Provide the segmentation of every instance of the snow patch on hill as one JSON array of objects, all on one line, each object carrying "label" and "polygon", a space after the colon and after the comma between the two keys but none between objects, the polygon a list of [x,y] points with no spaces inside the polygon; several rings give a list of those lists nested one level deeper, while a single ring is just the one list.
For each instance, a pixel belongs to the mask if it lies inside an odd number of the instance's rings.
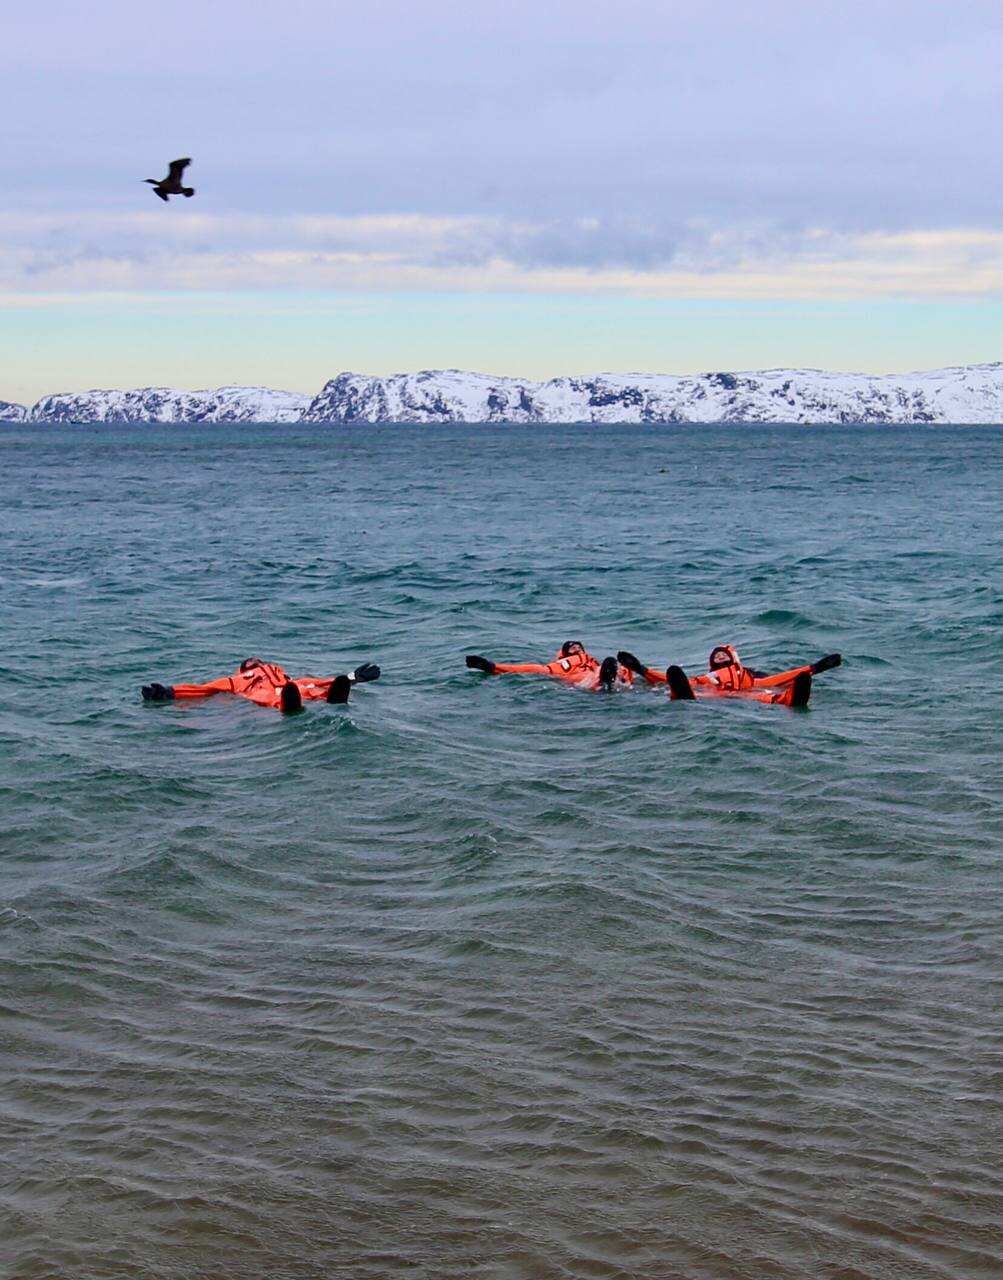
[{"label": "snow patch on hill", "polygon": [[12,422],[23,421],[27,415],[27,411],[24,406],[17,404],[0,400],[0,422]]},{"label": "snow patch on hill", "polygon": [[44,397],[33,406],[30,416],[34,421],[87,423],[96,422],[133,422],[176,423],[297,422],[312,399],[308,395],[259,387],[230,387],[212,390],[188,391],[165,388],[145,388],[125,391],[107,390],[57,394]]}]

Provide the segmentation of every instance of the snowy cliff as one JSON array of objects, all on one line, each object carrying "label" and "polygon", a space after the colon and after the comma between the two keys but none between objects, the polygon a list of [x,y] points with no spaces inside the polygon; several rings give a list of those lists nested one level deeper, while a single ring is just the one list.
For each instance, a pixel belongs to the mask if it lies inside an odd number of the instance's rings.
[{"label": "snowy cliff", "polygon": [[539,382],[451,370],[380,376],[340,373],[315,397],[263,388],[229,387],[203,391],[150,388],[126,391],[94,391],[46,396],[29,411],[0,401],[0,420],[54,422],[233,423],[237,422],[392,423],[716,423],[962,423],[1003,424],[1003,362],[882,376],[784,369],[757,372],[690,375],[609,374],[560,378]]},{"label": "snowy cliff", "polygon": [[147,388],[125,391],[110,390],[57,394],[44,397],[33,406],[30,415],[32,420],[48,422],[143,422],[168,423],[297,422],[312,398],[307,395],[255,387],[223,387],[215,390],[187,391],[164,388]]},{"label": "snowy cliff", "polygon": [[919,423],[1003,423],[1003,364],[987,364],[902,375],[873,376],[784,369],[750,373],[714,373],[691,376],[653,375],[606,375],[558,378],[542,383],[454,371],[426,372],[378,378],[344,373],[329,382],[305,412],[304,420],[318,422],[503,422],[526,423],[626,422]]},{"label": "snowy cliff", "polygon": [[12,422],[23,421],[27,415],[26,409],[21,405],[0,400],[0,422]]}]

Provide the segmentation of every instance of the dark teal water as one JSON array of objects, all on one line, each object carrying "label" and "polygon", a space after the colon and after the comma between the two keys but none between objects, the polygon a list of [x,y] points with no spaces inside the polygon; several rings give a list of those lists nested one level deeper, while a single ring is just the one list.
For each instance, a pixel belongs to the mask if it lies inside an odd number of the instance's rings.
[{"label": "dark teal water", "polygon": [[[1003,1054],[999,734],[1003,434],[991,429],[11,429],[0,436],[0,1272],[20,1277],[584,1277],[796,1278],[997,1277],[1003,1268]],[[807,712],[735,703],[681,704],[644,689],[602,698],[530,679],[485,679],[462,668],[467,650],[516,659],[550,655],[566,637],[696,669],[713,643],[732,639],[752,665],[774,669],[839,648],[846,665],[819,678]],[[385,674],[344,709],[315,706],[291,719],[231,699],[156,708],[139,702],[140,683],[214,677],[253,652],[312,673],[378,660]]]}]

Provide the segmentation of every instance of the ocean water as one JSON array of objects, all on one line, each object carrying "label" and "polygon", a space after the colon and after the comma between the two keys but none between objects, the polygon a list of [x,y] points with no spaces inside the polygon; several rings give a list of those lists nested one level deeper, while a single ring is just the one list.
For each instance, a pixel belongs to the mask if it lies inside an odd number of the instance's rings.
[{"label": "ocean water", "polygon": [[[1003,995],[1000,765],[1002,432],[976,428],[34,428],[0,431],[0,1271],[21,1278],[417,1277],[911,1280],[1003,1274]],[[734,641],[750,665],[772,670],[840,649],[845,665],[819,677],[805,712],[727,701],[683,705],[645,688],[602,697],[533,678],[485,678],[463,668],[466,651],[515,660],[551,656],[565,638],[699,671],[712,643]],[[341,709],[317,704],[290,718],[231,699],[144,706],[139,684],[212,678],[256,653],[301,674],[333,672],[375,659],[385,674]]]}]

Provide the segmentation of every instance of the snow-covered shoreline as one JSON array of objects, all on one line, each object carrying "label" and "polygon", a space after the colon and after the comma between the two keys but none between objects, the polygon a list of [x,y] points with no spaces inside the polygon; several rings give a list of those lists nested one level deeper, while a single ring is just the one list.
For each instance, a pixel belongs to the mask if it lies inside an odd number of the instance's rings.
[{"label": "snow-covered shoreline", "polygon": [[557,378],[542,382],[449,370],[378,376],[343,373],[328,382],[317,396],[257,387],[227,387],[200,391],[154,388],[67,393],[45,396],[30,408],[0,401],[0,420],[63,423],[141,422],[182,424],[242,422],[319,423],[694,423],[899,424],[926,423],[1003,424],[1003,362],[946,368],[900,375],[864,375],[797,369],[691,375],[617,374]]}]

